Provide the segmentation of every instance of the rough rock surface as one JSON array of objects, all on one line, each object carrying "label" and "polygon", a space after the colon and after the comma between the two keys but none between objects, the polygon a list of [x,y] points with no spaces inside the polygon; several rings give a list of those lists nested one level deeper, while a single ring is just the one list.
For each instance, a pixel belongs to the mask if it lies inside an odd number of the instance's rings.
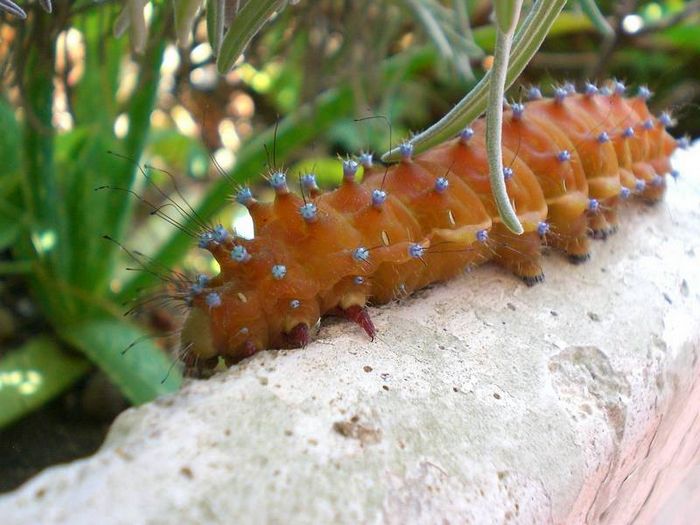
[{"label": "rough rock surface", "polygon": [[301,351],[265,352],[207,381],[190,382],[180,393],[128,411],[117,419],[102,449],[90,458],[48,470],[0,500],[3,524],[106,523],[505,523],[650,523],[689,523],[698,514],[700,478],[700,362],[700,183],[696,169],[683,165],[683,177],[671,187],[666,202],[653,208],[633,202],[623,213],[620,232],[605,243],[596,243],[591,263],[572,267],[555,254],[545,258],[546,284],[529,289],[495,267],[483,267],[464,277],[419,293],[400,304],[371,311],[381,336],[371,344],[358,329],[345,323],[325,323],[318,341]]}]

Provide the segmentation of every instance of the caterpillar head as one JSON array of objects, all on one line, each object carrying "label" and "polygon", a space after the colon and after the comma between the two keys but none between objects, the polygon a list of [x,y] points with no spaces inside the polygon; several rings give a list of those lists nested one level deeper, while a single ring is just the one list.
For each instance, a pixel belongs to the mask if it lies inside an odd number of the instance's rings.
[{"label": "caterpillar head", "polygon": [[218,288],[195,297],[192,301],[191,309],[183,327],[181,337],[182,345],[195,359],[205,361],[222,356],[234,362],[254,354],[258,349],[267,347],[269,333],[265,317],[260,315],[261,309],[260,299],[256,294],[230,293],[224,288]]},{"label": "caterpillar head", "polygon": [[273,247],[258,239],[246,241],[232,240],[211,250],[221,267],[220,275],[209,281],[199,279],[193,286],[190,313],[184,325],[181,337],[183,348],[196,359],[205,362],[221,356],[229,363],[234,363],[266,348],[300,347],[308,344],[310,331],[319,321],[318,284],[308,277],[300,265],[277,258]]}]

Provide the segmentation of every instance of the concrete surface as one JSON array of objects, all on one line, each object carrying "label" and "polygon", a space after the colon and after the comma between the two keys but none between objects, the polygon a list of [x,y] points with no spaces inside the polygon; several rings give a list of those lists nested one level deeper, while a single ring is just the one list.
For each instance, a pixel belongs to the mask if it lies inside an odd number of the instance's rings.
[{"label": "concrete surface", "polygon": [[494,267],[483,267],[464,277],[419,293],[397,305],[372,311],[380,336],[371,344],[359,329],[345,323],[326,322],[316,343],[300,351],[265,352],[210,380],[190,382],[179,393],[120,415],[101,450],[90,458],[48,470],[0,500],[2,524],[183,523],[641,523],[692,523],[700,513],[700,381],[700,319],[700,148],[678,155],[683,177],[671,187],[665,204],[652,208],[636,203],[626,207],[618,236],[595,244],[592,262],[572,267],[554,253],[545,258],[546,283],[530,289]]}]

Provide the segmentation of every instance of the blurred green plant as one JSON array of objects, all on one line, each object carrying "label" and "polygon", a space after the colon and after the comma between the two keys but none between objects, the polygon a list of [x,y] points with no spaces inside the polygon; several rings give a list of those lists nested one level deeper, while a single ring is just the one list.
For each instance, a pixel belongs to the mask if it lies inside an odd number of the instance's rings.
[{"label": "blurred green plant", "polygon": [[[122,239],[132,211],[132,202],[115,192],[93,192],[94,187],[105,184],[133,188],[137,169],[106,153],[111,149],[139,159],[147,140],[150,112],[154,104],[164,43],[155,37],[139,61],[138,87],[122,109],[114,103],[125,44],[104,38],[112,30],[108,15],[99,9],[71,19],[85,37],[85,69],[96,73],[85,75],[72,94],[74,123],[71,132],[56,134],[53,117],[56,40],[65,27],[63,5],[52,15],[39,10],[32,11],[26,22],[17,26],[17,42],[11,60],[22,97],[23,125],[19,125],[6,99],[1,100],[4,130],[13,130],[7,135],[19,139],[0,183],[3,198],[0,210],[4,221],[19,226],[12,263],[22,263],[31,291],[59,339],[101,367],[133,403],[141,403],[179,387],[180,379],[176,372],[163,382],[170,367],[170,359],[150,341],[144,341],[137,350],[121,356],[129,340],[143,335],[143,331],[124,319],[122,310],[110,297],[109,287],[116,263],[116,250],[100,238],[107,233]],[[46,392],[59,393],[83,374],[69,373],[60,363],[73,363],[72,370],[86,371],[88,362],[63,350],[63,345],[38,343],[32,339],[0,363],[6,374],[16,373],[40,378],[32,399],[48,399]],[[119,110],[129,114],[130,129],[123,142],[114,137],[113,128]],[[9,397],[18,407],[17,389],[4,382],[0,388],[0,405],[4,406]],[[0,411],[0,426],[22,415],[22,410]],[[26,411],[37,405],[27,398]],[[164,24],[157,18],[152,25],[157,29]]]},{"label": "blurred green plant", "polygon": [[[487,89],[481,60],[494,51],[498,29],[490,19],[491,1],[392,0],[388,2],[323,0],[291,6],[272,0],[153,1],[149,22],[144,0],[102,4],[91,1],[21,3],[0,0],[0,9],[21,17],[27,11],[26,21],[11,23],[16,34],[8,69],[17,88],[14,100],[6,90],[0,93],[1,158],[0,203],[0,276],[23,277],[52,332],[33,334],[0,361],[0,426],[6,425],[60,393],[97,364],[134,404],[177,389],[183,378],[168,356],[150,339],[146,330],[124,318],[122,303],[159,282],[149,271],[122,276],[123,254],[118,247],[101,239],[106,233],[123,244],[139,211],[127,191],[92,191],[101,185],[148,192],[135,164],[147,155],[196,177],[204,177],[211,146],[175,130],[151,130],[166,44],[176,39],[187,50],[202,43],[191,38],[205,24],[218,69],[238,76],[259,108],[258,120],[262,123],[238,151],[228,178],[216,178],[194,207],[199,219],[187,218],[149,256],[154,268],[180,268],[193,243],[185,230],[196,231],[198,220],[213,221],[228,204],[232,184],[256,178],[267,161],[265,147],[273,144],[278,162],[294,159],[302,150],[311,150],[314,161],[293,164],[292,172],[315,167],[331,185],[333,153],[386,147],[390,134],[382,120],[356,122],[375,107],[392,121],[394,140],[412,126],[435,122],[469,89],[480,85],[460,119],[449,120],[448,135],[484,111]],[[540,80],[555,66],[571,79],[582,78],[596,68],[604,75],[596,49],[605,34],[605,65],[629,79],[662,80],[654,85],[663,101],[674,103],[679,78],[697,92],[697,79],[680,77],[683,66],[697,56],[698,2],[643,2],[626,12],[615,2],[579,1],[560,15],[522,22],[532,38],[520,47],[516,38],[504,87],[525,67],[549,29],[548,43],[525,73],[528,82]],[[72,124],[70,131],[56,132],[54,112],[58,40],[75,27],[84,38],[85,64],[82,78],[66,92]],[[117,94],[130,48],[126,40],[111,38],[112,32],[128,32],[138,71],[137,84],[126,98]],[[129,131],[118,139],[114,128],[125,115]],[[524,2],[528,10],[548,3]],[[111,151],[135,161],[130,162],[106,152]],[[186,73],[177,82],[187,83]],[[125,353],[132,342],[140,343]]]}]

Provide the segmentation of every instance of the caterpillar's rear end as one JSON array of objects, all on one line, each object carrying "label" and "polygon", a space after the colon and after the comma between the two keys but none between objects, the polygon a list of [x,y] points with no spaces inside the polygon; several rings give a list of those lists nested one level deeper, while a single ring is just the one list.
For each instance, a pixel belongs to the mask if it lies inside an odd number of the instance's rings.
[{"label": "caterpillar's rear end", "polygon": [[[212,253],[220,265],[221,273],[210,280],[200,277],[190,293],[191,311],[181,334],[189,366],[197,369],[212,368],[221,357],[230,365],[263,349],[306,346],[323,315],[341,315],[361,326],[371,338],[376,333],[366,305],[386,303],[434,282],[447,279],[491,259],[531,285],[544,279],[539,260],[543,242],[563,252],[573,263],[589,259],[589,238],[604,238],[616,230],[618,204],[633,195],[651,203],[662,199],[671,169],[669,157],[678,144],[666,131],[672,120],[666,113],[657,118],[650,114],[646,102],[651,93],[642,87],[637,96],[625,98],[626,87],[618,82],[600,89],[589,83],[579,95],[570,84],[556,89],[552,98],[544,98],[536,87],[528,91],[529,103],[511,105],[504,115],[503,135],[504,174],[508,193],[526,233],[516,237],[501,223],[491,192],[485,148],[485,121],[479,120],[453,140],[414,157],[410,143],[402,145],[403,160],[389,167],[374,166],[370,155],[343,162],[343,183],[335,190],[321,194],[311,173],[301,176],[301,196],[289,191],[284,172],[274,171],[268,178],[277,195],[272,203],[259,203],[246,187],[237,193],[236,200],[247,207],[255,223],[255,239],[239,239],[220,227],[203,233],[199,245]],[[365,173],[361,183],[355,180],[361,164]]]}]

